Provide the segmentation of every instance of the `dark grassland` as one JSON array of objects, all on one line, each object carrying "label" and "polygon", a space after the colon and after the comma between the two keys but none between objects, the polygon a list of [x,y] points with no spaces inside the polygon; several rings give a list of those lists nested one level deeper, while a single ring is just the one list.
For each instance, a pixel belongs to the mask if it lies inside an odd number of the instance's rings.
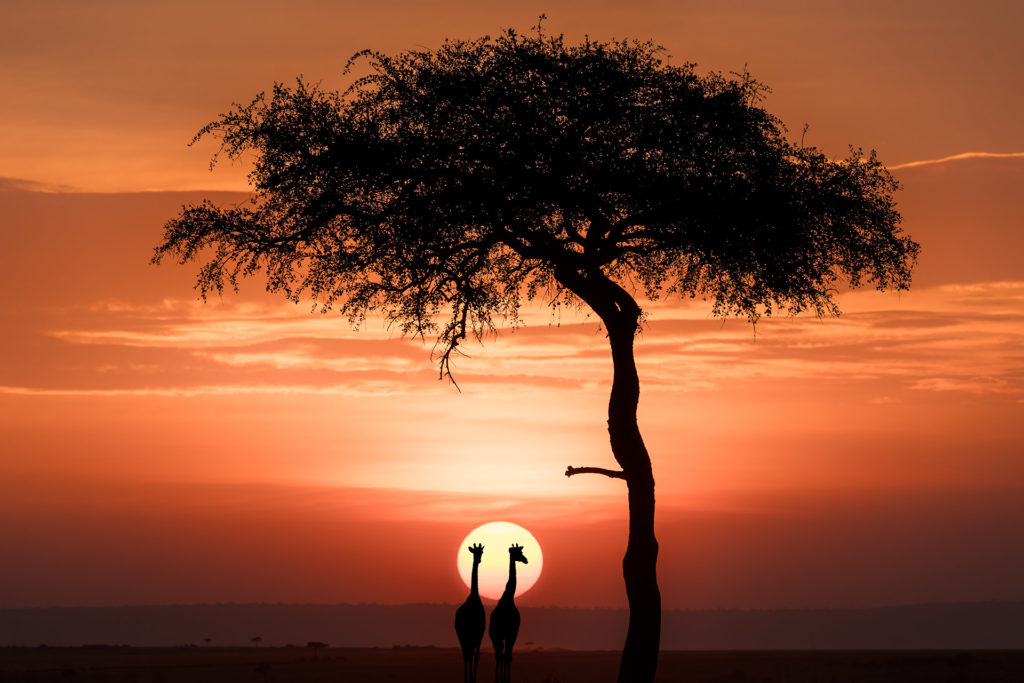
[{"label": "dark grassland", "polygon": [[[461,655],[454,649],[417,648],[369,649],[326,648],[316,653],[305,647],[266,647],[252,648],[198,647],[162,648],[93,646],[77,648],[40,647],[28,648],[0,648],[0,681],[95,681],[123,683],[285,682],[422,683],[459,683],[462,675]],[[666,651],[661,654],[657,680],[693,683],[730,682],[822,683],[927,682],[987,683],[1024,681],[1024,650],[925,651]],[[512,673],[516,683],[595,683],[614,680],[620,653],[611,651],[532,650],[514,654]],[[488,651],[482,656],[479,681],[486,683],[493,678],[493,662]]]}]

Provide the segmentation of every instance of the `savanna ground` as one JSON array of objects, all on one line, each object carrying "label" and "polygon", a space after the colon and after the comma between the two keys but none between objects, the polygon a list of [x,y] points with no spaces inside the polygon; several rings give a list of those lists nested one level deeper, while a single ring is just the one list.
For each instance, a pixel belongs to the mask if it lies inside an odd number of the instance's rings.
[{"label": "savanna ground", "polygon": [[[307,648],[291,647],[228,648],[224,647],[182,647],[178,648],[100,647],[71,648],[43,647],[35,648],[0,648],[0,681],[75,681],[189,683],[242,681],[392,683],[461,683],[461,657],[457,650],[425,648],[361,649],[327,648],[315,654]],[[657,681],[712,682],[842,683],[851,682],[1018,682],[1024,680],[1024,651],[663,651]],[[516,683],[590,683],[614,680],[618,661],[618,652],[538,650],[515,654],[512,673]],[[485,651],[480,664],[479,683],[493,681],[493,658]]]}]

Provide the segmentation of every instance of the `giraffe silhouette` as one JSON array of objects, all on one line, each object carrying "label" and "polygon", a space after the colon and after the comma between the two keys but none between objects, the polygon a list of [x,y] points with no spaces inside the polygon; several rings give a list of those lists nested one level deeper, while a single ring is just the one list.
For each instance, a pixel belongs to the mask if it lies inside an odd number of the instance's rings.
[{"label": "giraffe silhouette", "polygon": [[516,640],[520,624],[520,614],[514,603],[516,587],[516,562],[529,563],[522,552],[522,546],[513,544],[509,549],[510,560],[509,569],[509,577],[504,592],[492,612],[490,617],[489,636],[492,642],[496,659],[495,683],[510,683],[510,665],[512,648]]},{"label": "giraffe silhouette", "polygon": [[483,554],[484,546],[479,543],[469,546],[468,550],[473,556],[471,588],[470,593],[465,602],[457,609],[455,617],[455,629],[462,651],[464,663],[464,683],[476,683],[480,647],[485,631],[485,612],[478,590],[478,569]]}]

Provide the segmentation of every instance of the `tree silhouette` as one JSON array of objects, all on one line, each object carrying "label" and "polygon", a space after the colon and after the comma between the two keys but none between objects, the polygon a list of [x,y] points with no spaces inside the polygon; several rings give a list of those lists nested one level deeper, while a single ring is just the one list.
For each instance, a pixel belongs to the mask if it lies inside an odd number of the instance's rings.
[{"label": "tree silhouette", "polygon": [[314,653],[314,661],[318,661],[319,657],[318,654],[321,649],[328,647],[328,644],[323,642],[317,641],[310,641],[307,643],[307,647],[312,649]]},{"label": "tree silhouette", "polygon": [[250,640],[256,647],[260,647],[259,646],[262,641],[263,640],[261,636],[255,636],[250,639]]},{"label": "tree silhouette", "polygon": [[892,195],[898,185],[872,151],[834,161],[815,148],[789,142],[783,124],[760,106],[767,89],[748,75],[697,74],[692,64],[668,64],[656,43],[635,41],[567,43],[536,28],[536,35],[504,34],[391,55],[365,50],[351,59],[367,72],[342,93],[329,92],[301,81],[235,107],[196,134],[218,136],[228,157],[253,156],[252,205],[220,208],[209,202],[186,206],[168,224],[153,261],[172,255],[182,263],[200,261],[197,288],[203,297],[264,271],[268,290],[338,310],[357,324],[372,310],[398,325],[404,334],[436,338],[435,355],[442,377],[451,378],[451,360],[468,336],[481,339],[502,321],[515,326],[523,303],[542,297],[549,306],[587,306],[601,319],[610,343],[614,372],[607,420],[612,453],[620,468],[569,467],[565,474],[598,473],[627,482],[630,531],[622,567],[631,614],[618,680],[651,681],[656,668],[660,633],[660,595],[656,579],[655,496],[651,462],[636,423],[639,386],[632,345],[645,316],[638,300],[674,295],[705,298],[714,314],[744,316],[751,321],[780,312],[836,315],[835,293],[843,284],[906,290],[919,245],[901,233]]}]

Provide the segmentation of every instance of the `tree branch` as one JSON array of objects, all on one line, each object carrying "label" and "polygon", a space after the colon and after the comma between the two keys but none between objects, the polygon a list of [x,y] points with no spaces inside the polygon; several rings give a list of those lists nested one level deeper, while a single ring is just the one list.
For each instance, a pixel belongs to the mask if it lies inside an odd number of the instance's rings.
[{"label": "tree branch", "polygon": [[613,470],[595,467],[578,467],[568,466],[564,476],[570,477],[576,474],[583,474],[587,473],[600,474],[611,478],[626,479],[625,473],[620,470]]}]

